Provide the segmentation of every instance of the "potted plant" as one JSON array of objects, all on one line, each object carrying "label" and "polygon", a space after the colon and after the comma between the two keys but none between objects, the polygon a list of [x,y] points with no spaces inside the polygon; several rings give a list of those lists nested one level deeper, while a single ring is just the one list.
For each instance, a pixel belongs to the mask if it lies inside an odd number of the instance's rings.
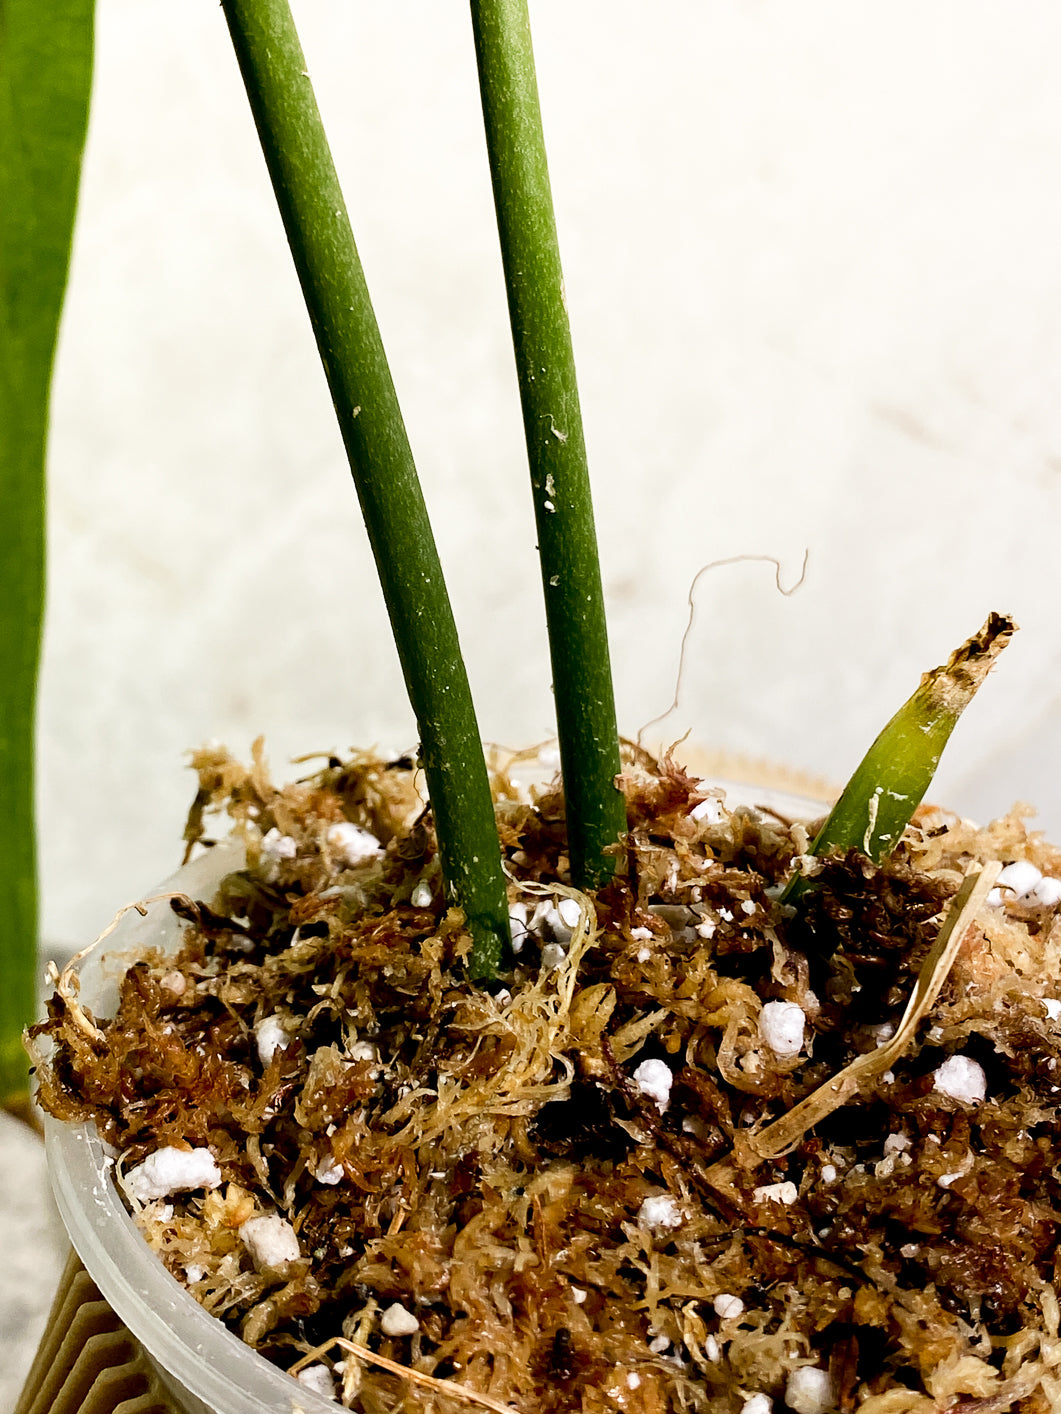
[{"label": "potted plant", "polygon": [[[569,342],[523,5],[473,4],[477,50],[535,498],[557,699],[563,783],[528,798],[482,756],[439,569],[364,285],[286,5],[224,5],[287,227],[388,598],[418,725],[430,816],[411,793],[412,759],[336,761],[286,791],[220,752],[202,752],[189,843],[202,839],[204,810],[227,804],[248,856],[222,861],[217,898],[204,900],[199,877],[168,891],[192,929],[177,955],[144,954],[128,972],[112,1024],[63,977],[42,1027],[59,1047],[41,1075],[47,1107],[71,1119],[91,1113],[120,1148],[120,1182],[165,1265],[303,1381],[300,1401],[335,1392],[366,1407],[455,1400],[487,1407],[767,1409],[778,1398],[802,1414],[839,1407],[898,1414],[947,1402],[999,1409],[1050,1397],[1056,1316],[1046,1275],[1046,1075],[1033,1084],[1015,1043],[1034,1034],[1044,1056],[1046,957],[1006,973],[1007,961],[1050,944],[1043,912],[1055,857],[1011,820],[992,836],[931,814],[891,853],[921,799],[955,720],[1013,628],[998,615],[923,684],[881,735],[814,841],[792,820],[733,810],[674,763],[619,750]],[[1003,857],[1029,866],[1004,882],[1020,904],[985,922],[986,896]],[[1034,1251],[1018,1259],[982,1231],[993,1201]],[[1005,1057],[987,1111],[986,1051]],[[866,1158],[886,1117],[895,1121],[868,1176]],[[959,963],[959,984],[918,1032]]]}]

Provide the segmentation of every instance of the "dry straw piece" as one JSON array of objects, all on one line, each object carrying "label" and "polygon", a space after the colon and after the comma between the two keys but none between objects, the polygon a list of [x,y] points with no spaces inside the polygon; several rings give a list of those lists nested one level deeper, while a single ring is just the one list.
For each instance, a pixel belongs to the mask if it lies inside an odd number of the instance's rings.
[{"label": "dry straw piece", "polygon": [[774,1123],[748,1139],[748,1145],[761,1160],[781,1157],[826,1117],[894,1067],[915,1039],[917,1028],[937,998],[961,947],[967,938],[1003,866],[995,860],[968,876],[951,903],[949,913],[920,971],[917,982],[894,1036],[871,1052],[863,1054]]}]

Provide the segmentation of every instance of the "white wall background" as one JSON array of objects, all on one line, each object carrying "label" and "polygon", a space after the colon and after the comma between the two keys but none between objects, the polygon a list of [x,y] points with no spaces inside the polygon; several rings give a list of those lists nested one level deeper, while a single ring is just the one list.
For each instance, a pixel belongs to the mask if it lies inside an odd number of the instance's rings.
[{"label": "white wall background", "polygon": [[[1056,608],[1061,517],[1061,10],[1053,0],[854,3],[850,0],[536,0],[533,7],[542,96],[583,394],[623,728],[630,735],[670,702],[690,580],[707,560],[743,553],[776,555],[790,583],[809,550],[804,588],[784,599],[762,563],[716,572],[701,583],[687,679],[669,732],[841,780],[914,682],[997,608],[1013,612],[1024,629],[951,743],[935,795],[981,817],[1028,797],[1061,834],[1061,627]],[[331,410],[217,5],[159,0],[100,0],[97,85],[55,399],[50,481],[50,595],[41,707],[41,838],[46,937],[80,942],[173,865],[192,783],[182,753],[210,736],[242,750],[262,731],[279,775],[292,753],[415,739]],[[551,733],[551,704],[530,505],[465,5],[415,0],[302,0],[296,9],[425,484],[487,738],[517,744]]]}]

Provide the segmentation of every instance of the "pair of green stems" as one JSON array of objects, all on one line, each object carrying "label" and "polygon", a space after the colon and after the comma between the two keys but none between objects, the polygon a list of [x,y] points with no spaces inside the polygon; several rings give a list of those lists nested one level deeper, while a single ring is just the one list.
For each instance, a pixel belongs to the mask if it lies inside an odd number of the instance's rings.
[{"label": "pair of green stems", "polygon": [[[456,629],[415,467],[343,199],[287,0],[222,0],[327,377],[377,564],[414,714],[449,896],[464,911],[473,942],[468,971],[475,979],[495,976],[509,937],[506,893],[487,771]],[[580,409],[542,128],[526,0],[471,0],[472,25],[533,492],[548,626],[573,883],[592,889],[610,876],[626,823],[624,798],[616,783],[620,759],[604,607]],[[855,847],[877,860],[890,851],[925,793],[952,727],[1014,628],[1009,620],[993,614],[982,631],[933,672],[877,738],[811,848],[815,854]],[[784,896],[793,903],[808,885],[797,875]]]},{"label": "pair of green stems", "polygon": [[[287,0],[224,0],[223,6],[312,323],[375,557],[413,711],[449,897],[464,911],[473,942],[469,971],[478,978],[494,976],[509,937],[506,893],[489,779],[457,631],[414,462],[342,195]],[[526,0],[471,0],[472,22],[532,484],[547,615],[573,880],[580,888],[597,886],[615,866],[609,851],[625,830],[625,803],[616,782],[620,759],[603,599],[583,431],[542,128]]]}]

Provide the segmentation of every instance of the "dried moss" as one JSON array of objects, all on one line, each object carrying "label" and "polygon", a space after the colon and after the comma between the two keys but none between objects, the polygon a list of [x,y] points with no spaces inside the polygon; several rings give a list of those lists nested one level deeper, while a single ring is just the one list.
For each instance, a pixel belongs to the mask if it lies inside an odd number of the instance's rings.
[{"label": "dried moss", "polygon": [[[128,1170],[160,1145],[208,1146],[224,1173],[221,1189],[149,1202],[137,1216],[150,1244],[202,1303],[285,1369],[333,1337],[524,1411],[737,1411],[754,1391],[782,1398],[787,1372],[802,1362],[830,1370],[838,1409],[873,1414],[924,1414],[937,1409],[1046,1411],[1061,1406],[1056,1250],[1060,1162],[1061,1035],[1043,1003],[1061,992],[1058,910],[1027,904],[988,907],[903,1061],[779,1160],[759,1163],[745,1141],[893,1030],[961,876],[979,860],[1026,858],[1061,874],[1061,858],[1014,815],[982,832],[940,812],[922,809],[892,862],[878,867],[856,854],[826,864],[799,920],[776,903],[778,886],[806,844],[806,830],[765,813],[716,807],[691,815],[708,793],[674,764],[632,755],[624,774],[631,826],[621,873],[591,900],[568,887],[561,798],[553,789],[532,802],[498,776],[498,814],[514,902],[538,918],[497,989],[475,990],[462,976],[468,941],[459,914],[443,910],[433,835],[408,762],[336,761],[294,787],[274,788],[259,753],[249,769],[217,750],[198,756],[200,786],[186,838],[204,842],[211,810],[228,809],[249,859],[190,920],[176,957],[145,957],[129,969],[103,1045],[84,1032],[58,993],[36,1035],[54,1043],[40,1074],[42,1103],[56,1116],[94,1119]],[[339,1370],[345,1402],[366,1410],[457,1407],[445,1395],[349,1355]],[[257,1272],[237,1232],[249,1215],[280,1212],[298,1233],[300,1261]],[[807,1018],[808,1044],[782,1060],[762,1040],[758,1017],[768,1001],[797,1002]],[[933,1088],[936,1068],[955,1052],[977,1059],[987,1075],[987,1100],[968,1105]],[[386,848],[355,868],[342,867],[328,832],[344,820],[371,831]],[[653,1058],[669,1067],[673,1088],[662,1112],[633,1073]],[[385,1335],[380,1314],[396,1301],[418,1318],[414,1335]],[[277,1017],[289,1042],[263,1063],[254,1029]],[[580,906],[572,936],[550,910],[565,896]],[[675,1223],[650,1223],[646,1200],[666,1198]],[[287,856],[263,846],[273,830],[295,844]]]}]

